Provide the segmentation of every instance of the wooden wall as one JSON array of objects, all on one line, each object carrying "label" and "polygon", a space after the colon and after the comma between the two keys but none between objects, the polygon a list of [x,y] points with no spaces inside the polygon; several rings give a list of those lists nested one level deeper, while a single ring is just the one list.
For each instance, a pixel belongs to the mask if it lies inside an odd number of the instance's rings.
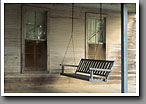
[{"label": "wooden wall", "polygon": [[[26,4],[24,5],[31,6],[35,6],[40,8],[44,8],[48,9],[47,34],[47,40],[48,38],[47,45],[48,45],[47,50],[48,55],[47,53],[48,64],[47,62],[48,69],[50,74],[55,73],[60,73],[62,68],[58,65],[61,64],[67,48],[71,34],[71,27],[72,29],[71,22],[71,9],[72,9],[70,4],[70,6],[66,5],[52,4]],[[5,4],[5,72],[20,72],[21,68],[21,4]],[[120,67],[121,59],[121,19],[120,14],[119,12],[111,11],[106,11],[102,11],[107,15],[106,20],[106,59],[112,60],[116,60],[116,64],[113,70],[114,74],[116,74],[120,75],[121,65]],[[85,12],[95,12],[99,13],[99,10],[82,8],[76,7],[74,11],[74,35],[73,33],[74,47],[75,53],[76,63],[78,63],[80,59],[85,57]],[[132,20],[132,14],[129,18],[128,39],[128,51],[130,55],[128,55],[129,66],[128,69],[131,70],[135,70],[136,58],[135,60],[136,53],[132,53],[135,52],[135,41],[136,37],[135,30],[133,32],[134,26],[130,21],[131,18]],[[72,44],[70,44],[69,48],[64,61],[64,64],[74,64],[74,56],[72,46]]]},{"label": "wooden wall", "polygon": [[21,60],[20,62],[21,58],[21,5],[17,4],[5,4],[5,11],[4,18],[5,16],[4,26],[5,30],[4,31],[4,57],[5,55],[4,60],[4,61],[5,67],[4,65],[5,71],[6,72],[20,72],[21,66]]},{"label": "wooden wall", "polygon": [[[48,58],[50,62],[50,71],[52,72],[56,71],[55,72],[59,69],[60,72],[60,68],[59,64],[61,64],[64,57],[64,64],[75,64],[74,59],[74,54],[75,52],[76,63],[78,63],[79,62],[82,57],[83,59],[85,55],[84,54],[85,47],[84,44],[85,37],[84,36],[84,22],[85,14],[83,13],[75,12],[74,15],[75,19],[74,17],[73,32],[73,43],[74,43],[73,45],[71,40],[70,45],[69,42],[69,41],[71,37],[72,28],[72,24],[71,11],[69,11],[51,10],[50,17],[47,19],[49,20],[48,27],[48,55],[51,57],[48,57]],[[69,47],[67,53],[66,52],[67,48],[67,47],[69,43]],[[74,44],[74,53],[73,50],[73,46]],[[70,8],[69,8],[70,10],[72,9]],[[66,55],[64,54],[66,53]]]},{"label": "wooden wall", "polygon": [[129,15],[128,24],[128,70],[129,74],[133,74],[135,77],[136,73],[136,17],[135,16],[137,15],[133,14],[131,14]]}]

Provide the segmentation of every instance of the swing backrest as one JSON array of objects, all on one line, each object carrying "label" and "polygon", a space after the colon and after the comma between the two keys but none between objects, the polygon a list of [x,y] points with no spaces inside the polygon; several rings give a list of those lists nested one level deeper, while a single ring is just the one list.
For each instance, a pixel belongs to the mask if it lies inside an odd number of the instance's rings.
[{"label": "swing backrest", "polygon": [[[103,69],[112,70],[112,69],[114,62],[115,61],[104,60],[100,60],[86,59],[81,59],[81,60],[76,71],[77,72],[86,73],[90,74],[90,69],[89,71],[90,68]],[[94,76],[95,75],[105,76],[110,73],[106,71],[93,71]]]}]

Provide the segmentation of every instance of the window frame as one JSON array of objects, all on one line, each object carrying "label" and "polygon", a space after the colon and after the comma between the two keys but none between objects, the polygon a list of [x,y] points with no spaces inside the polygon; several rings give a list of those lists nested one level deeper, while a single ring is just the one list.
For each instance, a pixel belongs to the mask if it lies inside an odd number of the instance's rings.
[{"label": "window frame", "polygon": [[[20,73],[23,73],[24,72],[25,62],[25,41],[26,37],[25,39],[26,32],[25,29],[26,29],[25,25],[26,17],[25,19],[27,9],[28,10],[37,11],[41,11],[42,13],[42,11],[46,12],[46,38],[44,39],[29,39],[31,40],[46,41],[47,41],[47,35],[48,27],[47,29],[48,25],[48,21],[49,13],[49,9],[47,8],[39,7],[37,6],[27,5],[23,4],[25,5],[21,5],[21,68]],[[47,58],[47,62],[48,64],[48,60]],[[47,69],[48,71],[48,67],[47,65]],[[27,40],[29,40],[28,38]]]},{"label": "window frame", "polygon": [[105,27],[104,25],[105,30],[104,28],[105,31],[104,32],[103,43],[89,43],[88,40],[88,18],[100,18],[101,14],[100,16],[100,13],[90,12],[85,12],[85,58],[88,58],[88,44],[106,44],[106,24],[107,20],[106,22],[107,18],[107,14],[102,13],[102,18],[104,18],[105,24],[104,22]]}]

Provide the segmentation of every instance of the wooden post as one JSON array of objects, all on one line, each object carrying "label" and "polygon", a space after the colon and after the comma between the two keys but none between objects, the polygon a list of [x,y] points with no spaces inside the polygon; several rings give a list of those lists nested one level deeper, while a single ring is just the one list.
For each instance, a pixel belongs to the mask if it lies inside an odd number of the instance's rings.
[{"label": "wooden post", "polygon": [[127,7],[125,3],[122,3],[121,6],[121,93],[128,93],[128,60],[127,62],[128,53],[127,48],[128,48],[127,44],[128,46],[127,39],[127,22],[128,22],[127,20],[128,16]]}]

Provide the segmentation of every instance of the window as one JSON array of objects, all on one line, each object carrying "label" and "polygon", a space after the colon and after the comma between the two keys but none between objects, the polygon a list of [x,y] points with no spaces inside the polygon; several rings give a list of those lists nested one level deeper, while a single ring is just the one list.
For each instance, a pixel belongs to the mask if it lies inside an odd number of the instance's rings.
[{"label": "window", "polygon": [[88,18],[88,31],[87,29],[88,35],[88,43],[94,43],[98,44],[99,43],[103,43],[104,42],[105,30],[105,24],[104,26],[105,22],[105,19],[92,18]]},{"label": "window", "polygon": [[38,12],[34,11],[27,11],[26,14],[26,34],[25,38],[28,39],[46,39],[46,36],[45,38],[46,34],[46,12],[36,11]]}]

